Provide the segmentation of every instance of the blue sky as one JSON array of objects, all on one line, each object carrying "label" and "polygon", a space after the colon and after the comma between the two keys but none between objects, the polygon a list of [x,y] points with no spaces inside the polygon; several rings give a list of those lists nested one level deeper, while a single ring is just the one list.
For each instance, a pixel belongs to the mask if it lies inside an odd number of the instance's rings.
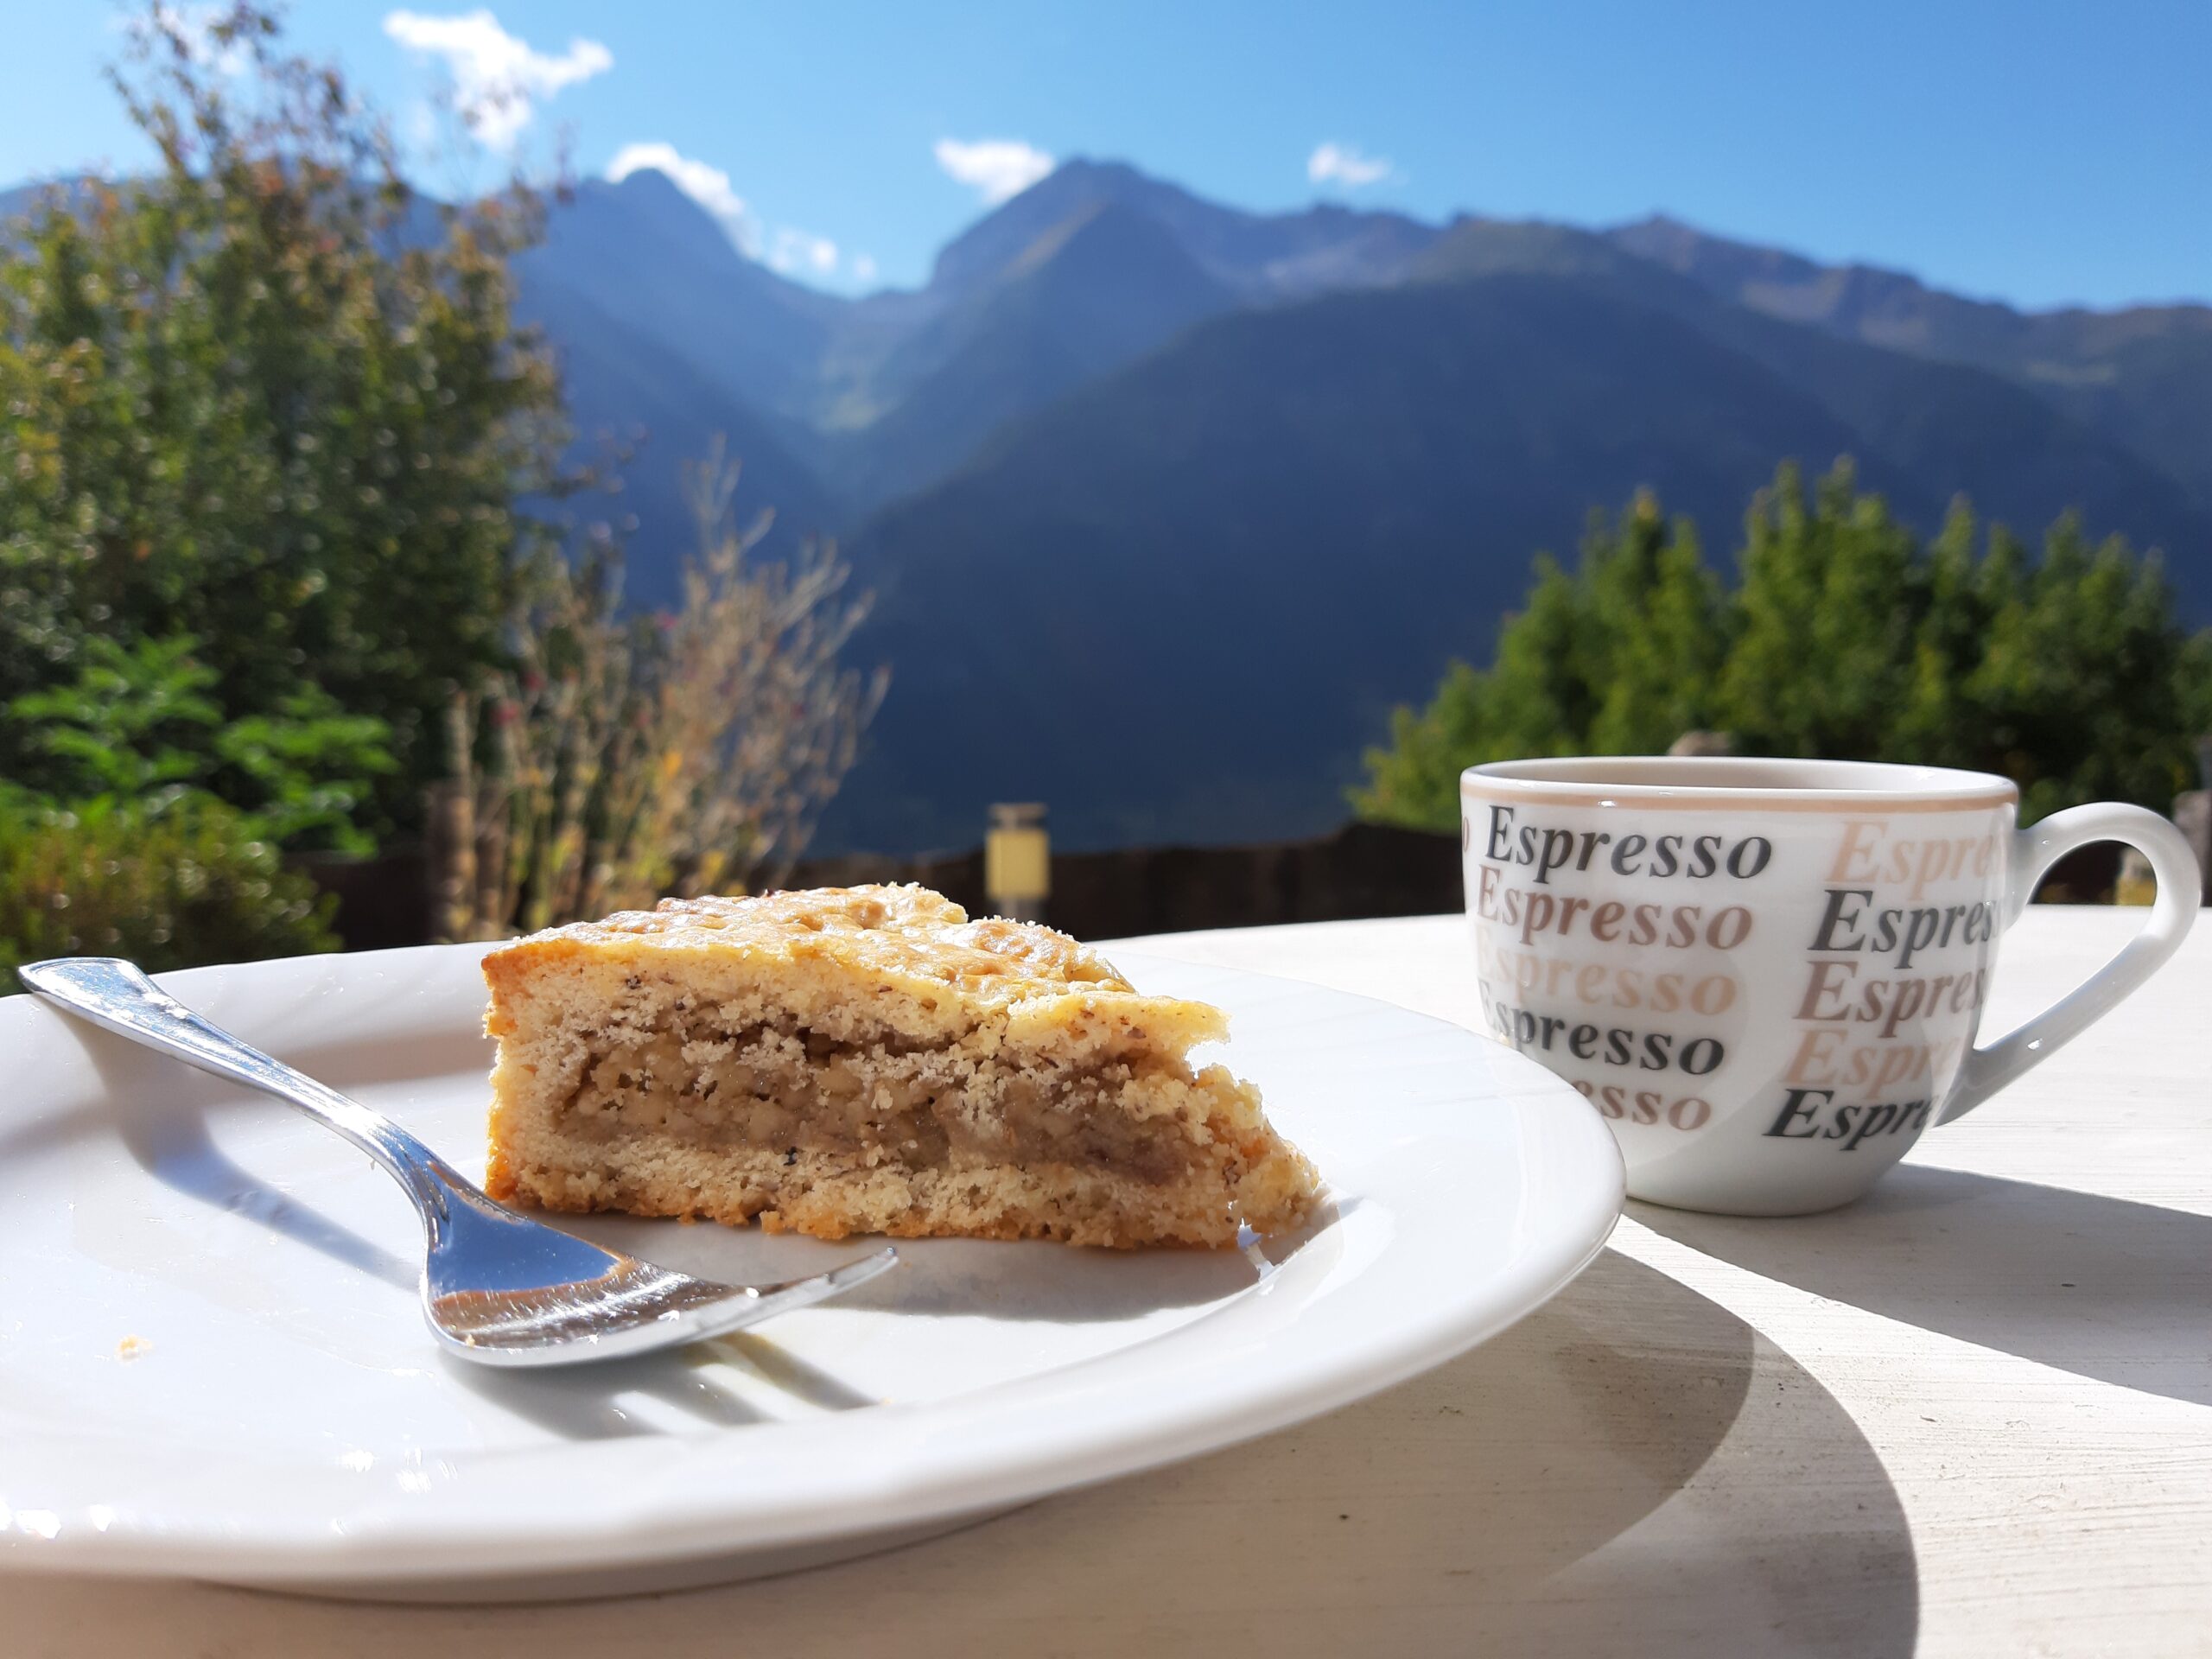
[{"label": "blue sky", "polygon": [[[1659,210],[1739,238],[1913,270],[1942,286],[2031,305],[2212,296],[2212,4],[2204,0],[1989,4],[1600,3],[1316,4],[1296,0],[1122,0],[1079,7],[968,0],[958,5],[664,1],[616,7],[553,0],[466,6],[302,0],[289,15],[299,43],[339,58],[409,131],[442,79],[523,85],[484,124],[485,137],[540,157],[564,129],[580,174],[656,161],[677,168],[760,256],[832,288],[921,281],[938,245],[1052,157],[1122,158],[1218,200],[1286,210],[1325,197],[1441,219],[1459,210],[1606,225]],[[112,10],[92,0],[17,4],[0,25],[0,183],[105,163],[126,171],[144,160],[98,74],[117,44]]]}]

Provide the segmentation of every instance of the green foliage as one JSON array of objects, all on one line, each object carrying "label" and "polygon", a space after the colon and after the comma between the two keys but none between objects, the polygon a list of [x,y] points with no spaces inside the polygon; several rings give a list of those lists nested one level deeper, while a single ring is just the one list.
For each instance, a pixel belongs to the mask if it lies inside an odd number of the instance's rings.
[{"label": "green foliage", "polygon": [[201,734],[220,724],[220,709],[204,694],[217,677],[189,657],[194,641],[188,638],[139,641],[130,648],[103,637],[84,641],[73,681],[17,696],[4,708],[5,717],[17,730],[24,760],[14,771],[15,782],[48,796],[74,797],[107,793],[130,798],[192,780],[203,770]]},{"label": "green foliage", "polygon": [[1527,608],[1503,625],[1490,670],[1452,664],[1427,709],[1396,711],[1390,747],[1369,753],[1369,785],[1353,798],[1364,817],[1443,830],[1457,828],[1459,772],[1486,760],[1545,754],[1660,753],[1692,729],[1725,729],[1738,753],[1905,760],[2000,772],[2020,785],[2024,822],[2088,799],[2120,798],[2164,810],[2195,777],[2195,740],[2212,728],[2212,632],[2186,636],[2160,569],[2114,537],[2093,549],[2070,517],[2052,526],[2037,562],[2001,524],[1982,537],[1963,503],[1924,549],[1874,496],[1859,493],[1847,464],[1808,492],[1795,467],[1784,467],[1749,512],[1737,584],[1727,591],[1700,563],[1694,530],[1684,521],[1665,528],[1655,505],[1641,498],[1616,526],[1595,523],[1573,575],[1540,556]]},{"label": "green foliage", "polygon": [[[1744,753],[1879,758],[1886,754],[1894,712],[1902,705],[1915,666],[1916,549],[1910,532],[1891,518],[1879,498],[1858,495],[1847,464],[1822,480],[1809,500],[1795,467],[1783,467],[1774,486],[1758,497],[1747,518],[1733,639],[1711,698],[1713,720],[1732,733]],[[1675,734],[1656,734],[1661,752]]]},{"label": "green foliage", "polygon": [[[84,683],[96,642],[199,641],[190,651],[209,676],[189,694],[245,727],[222,766],[274,798],[337,708],[382,723],[400,764],[382,789],[385,813],[405,820],[440,766],[435,716],[454,688],[497,660],[517,549],[535,533],[512,504],[554,484],[561,402],[550,361],[512,323],[508,257],[536,234],[537,199],[518,189],[464,211],[433,209],[403,182],[387,137],[334,72],[280,54],[267,16],[239,6],[194,38],[173,7],[142,18],[118,91],[161,160],[153,177],[56,194],[0,245],[0,700]],[[0,721],[0,770],[56,753],[50,729]],[[158,742],[136,752],[156,783],[174,757]]]},{"label": "green foliage", "polygon": [[2036,817],[2088,798],[2127,798],[2164,811],[2195,777],[2194,741],[2211,728],[2199,717],[2207,696],[2202,637],[2191,642],[2175,623],[2172,594],[2155,562],[2138,560],[2118,537],[2091,549],[2073,519],[2054,525],[2031,571],[2013,549],[1984,579],[1986,645],[1967,677],[1959,716],[1927,752],[1929,758],[2005,772],[2022,785],[2024,817]]},{"label": "green foliage", "polygon": [[73,681],[16,697],[1,712],[18,729],[23,756],[12,780],[18,787],[55,802],[105,797],[130,801],[189,789],[205,791],[250,813],[257,833],[286,846],[362,853],[373,850],[373,840],[353,822],[377,777],[394,770],[383,721],[346,713],[312,683],[282,698],[276,712],[226,721],[211,695],[219,677],[195,655],[196,641],[184,636],[122,645],[98,637],[85,642]]},{"label": "green foliage", "polygon": [[211,798],[194,796],[168,804],[105,801],[68,810],[16,807],[0,812],[0,982],[12,989],[12,969],[24,963],[71,953],[124,956],[153,970],[321,951],[336,948],[328,924],[334,900],[319,897],[307,878],[284,872],[275,849],[254,835],[250,820]]}]

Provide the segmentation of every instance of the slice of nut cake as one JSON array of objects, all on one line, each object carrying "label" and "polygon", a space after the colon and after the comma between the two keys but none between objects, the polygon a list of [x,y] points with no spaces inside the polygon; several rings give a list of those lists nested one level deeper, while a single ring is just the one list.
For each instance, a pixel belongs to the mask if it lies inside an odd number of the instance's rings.
[{"label": "slice of nut cake", "polygon": [[1185,1057],[1193,1045],[1225,1036],[1225,1016],[1209,1005],[1139,994],[1090,948],[1039,925],[969,918],[958,906],[920,887],[865,887],[680,901],[526,937],[486,957],[489,1033],[498,1039],[488,1190],[553,1209],[704,1217],[836,1238],[855,1232],[1056,1239],[1088,1245],[1233,1244],[1241,1223],[1269,1232],[1302,1220],[1315,1198],[1315,1172],[1265,1121],[1256,1091],[1217,1065],[1195,1072]]}]

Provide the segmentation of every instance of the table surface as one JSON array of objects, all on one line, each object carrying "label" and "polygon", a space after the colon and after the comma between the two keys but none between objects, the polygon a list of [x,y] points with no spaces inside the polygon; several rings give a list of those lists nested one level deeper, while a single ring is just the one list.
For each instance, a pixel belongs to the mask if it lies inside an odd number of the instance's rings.
[{"label": "table surface", "polygon": [[[1601,1259],[1551,1305],[1482,1349],[1356,1408],[1198,1462],[1073,1494],[906,1550],[775,1580],[666,1596],[550,1607],[452,1609],[351,1605],[179,1584],[0,1578],[0,1639],[9,1655],[464,1655],[995,1654],[1695,1653],[1974,1654],[2212,1653],[2212,1156],[2201,1060],[2190,1056],[2212,997],[2212,925],[2128,1004],[1982,1111],[1927,1137],[1869,1200],[1829,1217],[1739,1221],[1634,1205]],[[1458,918],[1219,931],[1143,940],[1147,950],[1312,980],[1471,1023],[1472,961]],[[2143,912],[2037,908],[2008,936],[1989,1019],[1999,1029],[2051,1000],[2116,950]]]}]

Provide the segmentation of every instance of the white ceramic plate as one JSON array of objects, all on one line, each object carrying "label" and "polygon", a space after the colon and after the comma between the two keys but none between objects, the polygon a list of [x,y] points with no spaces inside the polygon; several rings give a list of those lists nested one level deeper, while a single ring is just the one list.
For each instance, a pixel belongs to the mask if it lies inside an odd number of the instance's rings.
[{"label": "white ceramic plate", "polygon": [[[1595,1255],[1618,1216],[1624,1177],[1611,1136],[1586,1103],[1535,1065],[1465,1031],[1380,1003],[1285,981],[1116,953],[1141,988],[1217,1001],[1233,1015],[1227,1060],[1262,1086],[1271,1116],[1328,1177],[1332,1202],[1307,1232],[1267,1252],[1104,1252],[956,1240],[902,1243],[905,1266],[848,1299],[680,1353],[554,1373],[491,1372],[436,1354],[419,1323],[416,1223],[399,1192],[350,1147],[287,1109],[83,1027],[26,996],[0,1002],[0,1564],[17,1569],[180,1575],[360,1595],[457,1599],[581,1593],[745,1576],[861,1553],[1078,1485],[1206,1452],[1339,1407],[1449,1357],[1538,1307]],[[479,1174],[486,1064],[476,948],[452,946],[203,969],[166,976],[169,988],[220,1023],[391,1115]],[[861,1246],[601,1217],[577,1230],[682,1269],[740,1281],[814,1272]]]}]

